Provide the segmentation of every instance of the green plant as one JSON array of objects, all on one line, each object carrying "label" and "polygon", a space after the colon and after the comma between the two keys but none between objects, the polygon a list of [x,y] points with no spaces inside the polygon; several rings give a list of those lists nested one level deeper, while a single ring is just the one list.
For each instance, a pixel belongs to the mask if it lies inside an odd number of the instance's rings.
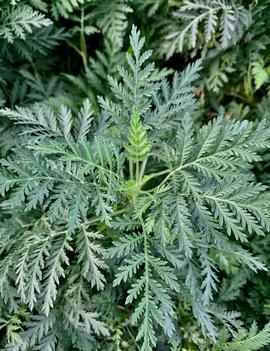
[{"label": "green plant", "polygon": [[240,330],[235,337],[233,341],[224,344],[220,346],[215,346],[213,350],[220,351],[233,351],[258,350],[269,344],[270,340],[270,327],[268,323],[262,331],[258,332],[258,326],[254,322],[249,331],[244,330]]},{"label": "green plant", "polygon": [[[177,332],[176,305],[188,305],[210,346],[218,340],[220,327],[225,327],[232,334],[240,328],[239,313],[226,310],[226,306],[214,302],[221,277],[231,265],[245,266],[254,271],[266,269],[265,265],[248,251],[248,243],[252,235],[262,235],[270,230],[269,211],[269,193],[264,185],[255,181],[252,171],[252,164],[261,160],[260,153],[269,147],[270,131],[263,120],[256,126],[246,121],[241,122],[219,117],[198,128],[198,108],[194,85],[202,64],[197,61],[180,74],[176,72],[170,85],[166,79],[155,81],[151,78],[155,64],[147,63],[152,51],[143,51],[144,40],[133,26],[130,38],[132,53],[126,55],[128,67],[119,67],[120,81],[109,77],[113,98],[99,97],[100,113],[93,112],[87,99],[77,115],[62,105],[57,113],[45,104],[37,104],[29,107],[3,108],[0,113],[15,123],[21,131],[20,146],[9,156],[1,161],[0,185],[3,201],[5,221],[2,230],[0,277],[1,306],[9,325],[14,325],[12,340],[8,335],[2,342],[9,350],[51,350],[62,349],[89,350],[125,348],[147,350],[172,343]],[[269,341],[269,332],[259,332],[254,345],[254,350]],[[102,304],[109,300],[108,309],[102,312]],[[24,313],[17,313],[19,307]]]},{"label": "green plant", "polygon": [[173,13],[176,18],[180,18],[185,22],[180,30],[170,33],[167,37],[169,49],[167,53],[168,58],[175,51],[177,45],[179,52],[183,51],[183,47],[186,38],[189,34],[189,40],[186,40],[187,46],[195,49],[199,35],[199,28],[202,22],[204,24],[203,33],[204,40],[207,44],[214,36],[214,41],[219,41],[222,48],[225,49],[240,39],[243,34],[244,30],[248,25],[250,21],[250,13],[243,6],[232,3],[227,3],[221,0],[215,1],[191,1],[187,0],[182,3],[181,2],[179,8]]}]

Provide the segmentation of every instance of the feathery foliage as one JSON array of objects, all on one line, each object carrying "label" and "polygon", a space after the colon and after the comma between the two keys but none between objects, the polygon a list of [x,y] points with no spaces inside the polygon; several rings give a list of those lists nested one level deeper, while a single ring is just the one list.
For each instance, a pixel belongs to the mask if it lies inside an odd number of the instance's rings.
[{"label": "feathery foliage", "polygon": [[[181,19],[186,22],[180,30],[168,34],[167,38],[169,46],[168,57],[175,51],[177,45],[179,52],[183,51],[183,47],[187,42],[189,47],[194,48],[196,47],[199,34],[198,30],[202,23],[204,24],[203,33],[204,38],[207,44],[214,36],[219,41],[222,48],[224,49],[231,45],[236,41],[240,39],[245,29],[249,24],[250,20],[248,11],[242,6],[235,4],[228,4],[224,1],[190,1],[188,0],[183,2],[177,10],[172,14],[177,18]],[[190,40],[185,40],[188,36]]]},{"label": "feathery foliage", "polygon": [[[119,78],[109,77],[111,97],[99,97],[100,112],[94,111],[87,99],[76,115],[62,104],[57,111],[44,104],[37,104],[26,107],[2,108],[0,114],[18,126],[21,142],[1,163],[0,187],[6,211],[16,211],[18,224],[11,230],[8,222],[2,234],[6,241],[1,256],[1,271],[0,290],[4,305],[11,315],[7,317],[7,346],[17,350],[38,349],[56,350],[59,345],[65,349],[72,347],[79,350],[95,349],[100,336],[104,336],[103,349],[110,349],[110,338],[117,341],[112,322],[124,317],[127,327],[136,330],[135,345],[146,351],[154,350],[161,343],[172,344],[177,329],[176,316],[178,303],[189,306],[206,340],[213,345],[219,338],[218,330],[220,323],[230,333],[235,334],[235,329],[239,329],[239,335],[231,342],[221,344],[222,350],[231,350],[239,344],[255,350],[269,342],[268,326],[258,333],[254,326],[247,336],[240,330],[239,313],[227,309],[215,301],[227,301],[217,294],[223,277],[231,261],[254,272],[267,270],[265,264],[249,252],[247,244],[253,235],[263,236],[270,230],[269,193],[266,186],[255,181],[251,164],[261,161],[261,153],[270,147],[270,131],[264,120],[256,125],[246,121],[234,121],[221,116],[198,128],[194,124],[197,118],[198,108],[194,92],[194,82],[198,79],[201,66],[199,61],[189,65],[185,71],[174,75],[171,85],[165,78],[153,82],[154,63],[148,63],[152,52],[143,50],[144,40],[133,26],[130,37],[131,51],[126,54],[127,66],[118,68]],[[102,301],[109,286],[120,294],[125,317],[109,310],[102,314],[94,301],[96,295]]]},{"label": "feathery foliage", "polygon": [[265,0],[242,1],[94,0],[0,0],[0,188],[1,192],[0,261],[0,349],[14,351],[42,350],[105,351],[165,350],[178,351],[269,350],[269,345],[269,228],[269,66],[269,3]]}]

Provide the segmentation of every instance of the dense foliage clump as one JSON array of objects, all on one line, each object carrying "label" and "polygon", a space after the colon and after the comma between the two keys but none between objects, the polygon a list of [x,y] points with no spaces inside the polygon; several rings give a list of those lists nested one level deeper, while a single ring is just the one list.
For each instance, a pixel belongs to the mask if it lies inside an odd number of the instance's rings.
[{"label": "dense foliage clump", "polygon": [[96,350],[245,351],[268,350],[270,343],[270,299],[269,266],[270,198],[268,169],[270,141],[269,109],[270,105],[269,1],[247,1],[88,0],[12,1],[0,0],[0,151],[0,172],[1,214],[0,241],[0,349],[12,351],[85,351]]}]

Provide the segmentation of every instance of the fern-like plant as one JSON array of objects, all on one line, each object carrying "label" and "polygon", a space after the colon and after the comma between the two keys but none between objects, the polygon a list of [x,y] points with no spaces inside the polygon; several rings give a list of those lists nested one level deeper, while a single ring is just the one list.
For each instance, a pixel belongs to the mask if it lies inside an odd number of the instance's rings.
[{"label": "fern-like plant", "polygon": [[[120,346],[143,351],[149,351],[181,340],[176,319],[178,305],[188,305],[209,344],[214,345],[218,339],[220,327],[233,334],[240,327],[239,312],[226,310],[223,305],[215,303],[220,282],[231,261],[255,271],[266,270],[265,265],[249,251],[248,243],[252,235],[263,235],[270,230],[269,205],[270,194],[265,186],[255,181],[252,171],[253,162],[260,162],[260,153],[270,147],[270,130],[263,121],[256,126],[246,121],[234,121],[221,116],[198,128],[194,124],[197,118],[198,106],[195,96],[195,85],[202,64],[198,61],[188,66],[184,72],[174,74],[171,85],[167,80],[153,81],[154,63],[148,63],[152,51],[143,51],[144,40],[133,26],[130,37],[131,52],[126,55],[127,67],[119,67],[120,80],[109,77],[113,98],[99,97],[100,113],[95,115],[88,100],[76,115],[63,105],[57,112],[41,104],[28,107],[4,108],[0,113],[15,123],[21,133],[20,146],[8,157],[1,161],[0,186],[4,210],[6,214],[1,233],[0,293],[6,337],[2,344],[9,350],[120,350]],[[253,351],[269,342],[269,326],[261,332],[252,329],[247,343],[244,336],[225,344],[222,350],[234,350],[235,345],[251,345]]]},{"label": "fern-like plant", "polygon": [[184,22],[181,28],[167,35],[169,51],[167,53],[168,58],[177,49],[182,53],[185,42],[189,48],[195,48],[199,37],[199,29],[203,23],[203,31],[202,35],[207,43],[213,38],[218,39],[222,48],[225,49],[231,44],[240,39],[245,29],[249,25],[250,19],[250,12],[242,6],[232,3],[228,3],[222,0],[215,1],[201,0],[192,1],[186,0],[180,5],[174,13],[175,17],[180,19]]}]

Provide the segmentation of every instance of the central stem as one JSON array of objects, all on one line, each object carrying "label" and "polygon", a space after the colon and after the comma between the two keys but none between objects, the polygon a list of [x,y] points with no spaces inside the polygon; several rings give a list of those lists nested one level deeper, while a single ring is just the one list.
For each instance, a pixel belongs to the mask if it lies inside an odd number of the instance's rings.
[{"label": "central stem", "polygon": [[139,183],[140,179],[140,171],[139,162],[140,161],[136,160],[136,182]]}]

